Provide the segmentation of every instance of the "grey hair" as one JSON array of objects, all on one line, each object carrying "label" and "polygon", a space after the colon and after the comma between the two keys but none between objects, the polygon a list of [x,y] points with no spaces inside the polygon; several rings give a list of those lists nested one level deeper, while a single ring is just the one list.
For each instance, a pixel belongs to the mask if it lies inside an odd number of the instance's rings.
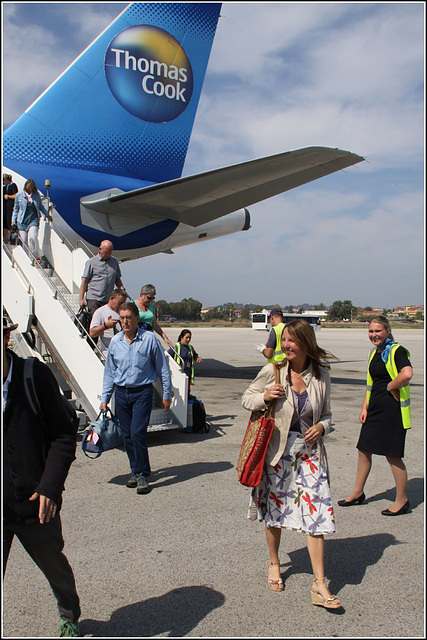
[{"label": "grey hair", "polygon": [[125,290],[121,289],[115,289],[111,292],[110,297],[116,299],[122,296],[126,298],[127,298],[127,294]]},{"label": "grey hair", "polygon": [[134,302],[126,302],[121,305],[120,306],[118,311],[130,311],[133,316],[137,318],[139,318],[139,310],[137,306]]},{"label": "grey hair", "polygon": [[147,284],[143,286],[142,286],[141,290],[140,295],[145,294],[157,295],[156,294],[156,290],[153,284]]}]

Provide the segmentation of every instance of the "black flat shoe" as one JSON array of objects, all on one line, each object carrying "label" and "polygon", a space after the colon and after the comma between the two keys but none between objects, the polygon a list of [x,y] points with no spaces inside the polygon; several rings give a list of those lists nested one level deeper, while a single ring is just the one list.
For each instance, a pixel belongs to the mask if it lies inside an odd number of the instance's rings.
[{"label": "black flat shoe", "polygon": [[352,506],[356,504],[360,505],[361,504],[362,504],[365,499],[365,495],[363,492],[359,497],[351,501],[341,500],[340,499],[337,503],[338,505],[344,507]]},{"label": "black flat shoe", "polygon": [[388,509],[383,510],[382,509],[381,514],[387,516],[396,516],[404,514],[410,509],[410,503],[408,499],[407,501],[397,512],[393,512]]}]

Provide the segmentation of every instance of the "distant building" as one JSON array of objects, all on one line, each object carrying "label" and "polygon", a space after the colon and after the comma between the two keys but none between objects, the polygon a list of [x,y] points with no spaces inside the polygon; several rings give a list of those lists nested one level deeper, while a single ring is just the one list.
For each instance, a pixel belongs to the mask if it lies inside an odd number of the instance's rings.
[{"label": "distant building", "polygon": [[400,317],[405,317],[414,318],[420,317],[424,320],[424,305],[414,306],[416,305],[410,305],[406,306],[399,306],[395,307],[389,315],[391,317],[399,318]]},{"label": "distant building", "polygon": [[376,309],[367,310],[363,310],[359,307],[357,310],[357,315],[360,316],[375,316],[382,315],[383,313],[383,309],[375,308]]},{"label": "distant building", "polygon": [[326,318],[328,314],[328,310],[327,309],[323,310],[313,309],[308,309],[310,310],[305,310],[302,315],[317,315],[321,318],[325,317]]},{"label": "distant building", "polygon": [[411,318],[416,318],[417,314],[421,313],[423,318],[424,316],[424,306],[416,306],[412,305],[410,306],[406,306],[405,309],[405,313]]}]

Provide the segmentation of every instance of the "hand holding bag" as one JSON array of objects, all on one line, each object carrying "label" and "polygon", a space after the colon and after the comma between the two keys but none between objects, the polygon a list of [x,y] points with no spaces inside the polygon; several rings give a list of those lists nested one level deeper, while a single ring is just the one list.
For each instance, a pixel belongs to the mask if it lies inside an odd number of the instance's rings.
[{"label": "hand holding bag", "polygon": [[[241,447],[236,469],[238,473],[238,480],[243,486],[254,487],[260,483],[267,449],[274,427],[274,421],[272,414],[275,402],[273,400],[265,412],[261,411],[252,411]],[[275,384],[280,383],[280,375],[279,368],[274,364]]]},{"label": "hand holding bag", "polygon": [[89,330],[91,322],[91,314],[88,309],[84,306],[80,306],[78,311],[76,315],[76,319],[75,323],[78,328],[80,332],[82,337],[85,335],[83,329],[89,334]]},{"label": "hand holding bag", "polygon": [[[119,423],[116,417],[110,412],[110,417],[107,417],[108,408],[106,413],[101,410],[96,420],[90,423],[83,435],[81,447],[86,456],[92,459],[96,459],[104,452],[119,447],[123,445],[123,438]],[[96,454],[93,456],[89,456],[87,452]]]}]

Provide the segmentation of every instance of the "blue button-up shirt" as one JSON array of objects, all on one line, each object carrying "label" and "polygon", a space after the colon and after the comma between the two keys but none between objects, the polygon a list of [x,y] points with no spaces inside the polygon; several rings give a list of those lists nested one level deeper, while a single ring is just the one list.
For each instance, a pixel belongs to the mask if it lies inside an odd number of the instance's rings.
[{"label": "blue button-up shirt", "polygon": [[110,343],[104,373],[103,381],[102,402],[108,403],[116,386],[132,388],[155,382],[159,376],[162,382],[163,399],[167,400],[171,398],[171,377],[168,363],[161,345],[152,332],[139,328],[135,337],[129,344],[122,331],[113,337]]}]

